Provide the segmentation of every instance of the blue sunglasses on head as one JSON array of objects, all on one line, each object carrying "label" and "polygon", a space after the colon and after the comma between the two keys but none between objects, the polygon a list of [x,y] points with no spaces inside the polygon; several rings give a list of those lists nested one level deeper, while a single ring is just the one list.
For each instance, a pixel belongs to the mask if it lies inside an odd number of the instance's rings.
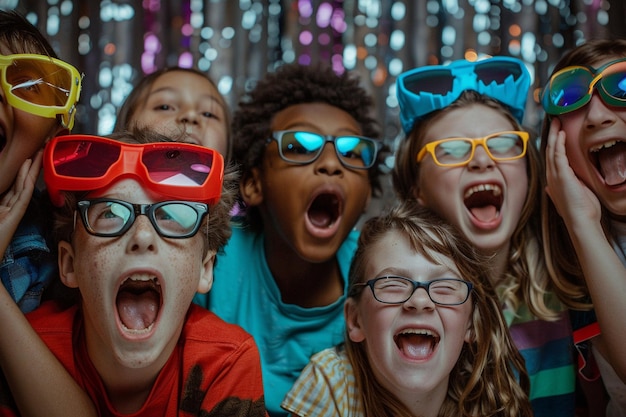
[{"label": "blue sunglasses on head", "polygon": [[516,119],[521,123],[523,119],[530,83],[530,75],[523,61],[510,57],[493,57],[484,60],[473,62],[462,60],[455,61],[448,65],[437,65],[420,67],[400,74],[397,79],[397,96],[400,108],[400,118],[404,132],[409,134],[416,122],[432,112],[446,107],[459,98],[464,91],[473,90],[499,101],[508,107]]}]

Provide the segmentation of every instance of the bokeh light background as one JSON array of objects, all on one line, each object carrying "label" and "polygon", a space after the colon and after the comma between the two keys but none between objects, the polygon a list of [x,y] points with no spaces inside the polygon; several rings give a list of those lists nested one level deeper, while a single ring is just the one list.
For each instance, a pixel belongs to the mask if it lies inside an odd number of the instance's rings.
[{"label": "bokeh light background", "polygon": [[489,55],[507,55],[524,59],[533,77],[533,85],[525,120],[527,128],[538,130],[543,114],[533,99],[555,63],[564,52],[587,39],[626,37],[626,14],[624,0],[170,0],[117,1],[27,0],[0,0],[0,8],[19,10],[46,35],[61,58],[75,65],[86,75],[74,133],[108,134],[112,130],[118,108],[140,77],[166,65],[194,66],[209,73],[233,109],[243,91],[252,87],[258,78],[285,62],[330,62],[337,72],[354,71],[360,75],[363,85],[374,95],[383,138],[392,148],[402,138],[395,95],[395,78],[399,73],[417,66],[442,63],[459,58],[474,59]]}]

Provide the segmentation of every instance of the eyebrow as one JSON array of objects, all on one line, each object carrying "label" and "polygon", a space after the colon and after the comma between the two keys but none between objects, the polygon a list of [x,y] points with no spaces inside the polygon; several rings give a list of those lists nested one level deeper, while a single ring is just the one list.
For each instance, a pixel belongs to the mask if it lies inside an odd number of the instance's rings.
[{"label": "eyebrow", "polygon": [[[146,97],[149,97],[157,93],[166,92],[177,93],[178,91],[177,89],[170,87],[165,86],[167,87],[163,87],[153,90],[149,91]],[[210,100],[218,104],[220,107],[225,108],[225,106],[219,98],[212,94],[203,94],[200,98],[205,98]]]}]

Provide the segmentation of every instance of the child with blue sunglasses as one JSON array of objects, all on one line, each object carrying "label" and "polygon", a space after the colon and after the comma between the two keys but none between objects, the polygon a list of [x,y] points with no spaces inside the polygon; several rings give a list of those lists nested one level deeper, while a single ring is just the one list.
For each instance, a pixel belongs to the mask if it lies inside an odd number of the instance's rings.
[{"label": "child with blue sunglasses", "polygon": [[354,228],[379,185],[380,144],[375,121],[371,116],[372,101],[355,77],[348,73],[338,75],[329,67],[290,64],[266,74],[240,103],[233,120],[233,159],[241,167],[240,196],[245,205],[244,217],[235,218],[233,234],[224,250],[218,257],[215,269],[215,285],[209,294],[196,296],[195,301],[229,322],[237,323],[254,336],[260,351],[267,408],[271,416],[286,416],[279,405],[311,355],[341,342],[344,334],[343,303],[346,297],[348,269],[355,249],[358,233]]},{"label": "child with blue sunglasses", "polygon": [[530,397],[535,416],[573,416],[575,381],[569,319],[556,296],[551,293],[550,282],[541,250],[538,208],[541,166],[538,151],[528,133],[521,128],[530,84],[530,76],[523,62],[511,57],[493,57],[473,62],[462,60],[446,65],[421,67],[402,74],[398,77],[397,88],[403,128],[407,137],[397,150],[393,179],[394,186],[401,201],[428,207],[457,227],[468,241],[489,258],[489,275],[498,295],[514,342],[524,356],[531,382]]},{"label": "child with blue sunglasses", "polygon": [[542,225],[546,257],[557,292],[565,304],[571,308],[574,339],[579,355],[579,374],[581,385],[588,389],[601,382],[601,390],[588,395],[590,415],[626,416],[626,355],[623,348],[626,283],[626,172],[624,161],[626,154],[626,40],[589,40],[563,56],[542,93],[542,105],[547,114],[542,134],[541,149],[545,157],[546,185],[543,197]]}]

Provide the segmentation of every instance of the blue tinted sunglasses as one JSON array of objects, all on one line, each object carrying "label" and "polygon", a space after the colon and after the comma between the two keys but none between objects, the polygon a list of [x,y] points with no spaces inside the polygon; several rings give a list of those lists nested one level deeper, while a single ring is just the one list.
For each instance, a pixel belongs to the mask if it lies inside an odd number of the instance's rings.
[{"label": "blue tinted sunglasses", "polygon": [[316,160],[321,154],[325,144],[329,142],[333,143],[338,158],[344,166],[356,169],[367,169],[374,166],[379,148],[379,142],[373,139],[354,135],[337,136],[327,135],[303,131],[275,131],[267,142],[277,141],[279,153],[282,159],[293,164],[309,164]]},{"label": "blue tinted sunglasses", "polygon": [[612,106],[626,107],[626,58],[612,61],[597,69],[587,66],[570,66],[562,69],[553,75],[542,92],[541,103],[546,113],[550,115],[561,115],[581,108],[588,104],[596,87],[600,96],[605,103]]},{"label": "blue tinted sunglasses", "polygon": [[404,132],[408,134],[412,129],[416,121],[434,111],[443,109],[459,98],[464,91],[473,90],[499,101],[508,107],[515,118],[521,123],[523,119],[530,83],[530,75],[523,61],[512,57],[492,57],[481,61],[473,62],[462,60],[455,61],[448,65],[437,65],[420,67],[400,74],[397,79],[397,96],[400,108],[400,118]]}]

